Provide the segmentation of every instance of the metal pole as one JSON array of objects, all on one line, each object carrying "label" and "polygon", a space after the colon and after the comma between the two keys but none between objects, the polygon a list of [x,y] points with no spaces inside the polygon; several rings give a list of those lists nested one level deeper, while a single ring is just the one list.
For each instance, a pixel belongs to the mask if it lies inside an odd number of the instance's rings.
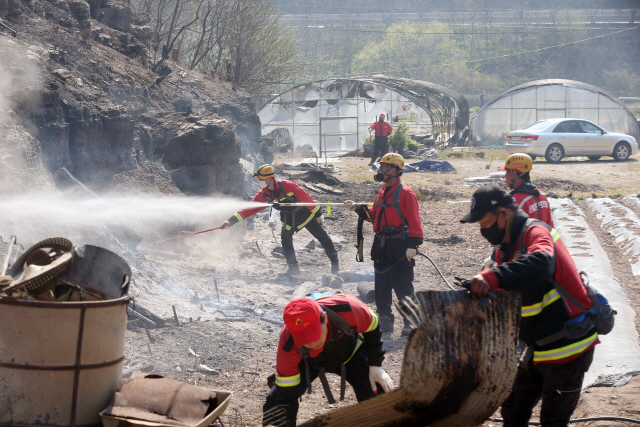
[{"label": "metal pole", "polygon": [[291,90],[291,97],[292,101],[291,105],[292,111],[292,136],[291,134],[292,139],[292,143],[294,151],[295,153],[295,108],[293,92],[293,87]]},{"label": "metal pole", "polygon": [[360,82],[356,82],[357,87],[356,88],[356,129],[357,143],[356,148],[358,151],[359,147],[359,98]]},{"label": "metal pole", "polygon": [[323,88],[319,87],[319,100],[318,104],[319,116],[319,147],[320,157],[322,157],[322,119],[321,115],[322,113],[321,109],[322,93],[322,89]]}]

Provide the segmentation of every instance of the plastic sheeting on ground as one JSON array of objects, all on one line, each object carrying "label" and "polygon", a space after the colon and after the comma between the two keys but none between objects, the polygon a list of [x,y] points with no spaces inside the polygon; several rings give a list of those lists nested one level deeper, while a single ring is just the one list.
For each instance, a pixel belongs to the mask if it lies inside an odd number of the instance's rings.
[{"label": "plastic sheeting on ground", "polygon": [[616,202],[609,198],[601,198],[597,199],[587,199],[588,206],[597,213],[598,218],[602,224],[602,228],[613,236],[618,247],[623,250],[625,255],[630,259],[633,275],[640,275],[640,218],[630,209]]},{"label": "plastic sheeting on ground", "polygon": [[[422,161],[411,163],[409,164],[405,163],[404,170],[405,173],[412,172],[422,172],[445,173],[455,173],[456,171],[454,167],[450,163],[446,161],[442,161],[422,160]],[[371,167],[370,171],[374,172],[378,170],[380,164],[378,159]]]},{"label": "plastic sheeting on ground", "polygon": [[608,256],[600,245],[597,237],[585,221],[583,212],[568,199],[550,199],[553,220],[563,242],[569,251],[578,270],[583,270],[588,273],[591,285],[606,297],[617,312],[615,328],[607,335],[600,337],[601,344],[597,345],[593,362],[584,379],[583,389],[595,386],[621,386],[627,383],[631,377],[640,373],[640,348],[634,323],[635,313],[612,270]]},{"label": "plastic sheeting on ground", "polygon": [[408,164],[405,164],[404,172],[425,172],[448,173],[452,173],[456,172],[455,168],[451,164],[446,161],[441,161],[424,160]]}]

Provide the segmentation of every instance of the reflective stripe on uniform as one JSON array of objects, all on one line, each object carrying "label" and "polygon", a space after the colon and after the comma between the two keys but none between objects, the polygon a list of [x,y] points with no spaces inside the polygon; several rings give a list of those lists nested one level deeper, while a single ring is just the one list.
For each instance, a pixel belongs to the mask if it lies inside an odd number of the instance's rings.
[{"label": "reflective stripe on uniform", "polygon": [[536,315],[541,313],[543,309],[560,298],[560,296],[556,289],[554,289],[543,296],[543,301],[539,303],[534,304],[527,306],[523,306],[521,314],[522,317],[528,317]]},{"label": "reflective stripe on uniform", "polygon": [[518,209],[522,209],[526,202],[533,198],[532,194],[531,196],[530,194],[529,196],[522,200],[522,201],[518,207]]},{"label": "reflective stripe on uniform", "polygon": [[307,225],[312,218],[313,220],[313,218],[315,214],[320,208],[320,206],[316,206],[311,212],[311,213],[305,222],[298,226],[298,227],[296,228],[301,229]]},{"label": "reflective stripe on uniform", "polygon": [[302,375],[298,374],[293,376],[287,377],[283,377],[276,375],[276,385],[282,387],[291,387],[299,385],[301,380],[301,376]]},{"label": "reflective stripe on uniform", "polygon": [[239,220],[237,221],[242,221],[244,220],[240,214],[239,213],[235,213],[234,216]]},{"label": "reflective stripe on uniform", "polygon": [[362,344],[364,340],[364,336],[363,338],[362,334],[358,334],[357,339],[356,345],[351,355],[344,363],[346,365],[351,359]]},{"label": "reflective stripe on uniform", "polygon": [[542,362],[563,359],[580,353],[584,351],[589,347],[597,340],[598,335],[597,332],[585,339],[575,343],[556,349],[545,351],[534,351],[533,360],[535,362]]},{"label": "reflective stripe on uniform", "polygon": [[372,316],[372,321],[369,327],[365,332],[365,333],[370,332],[374,330],[378,327],[378,317],[369,307],[369,310]]},{"label": "reflective stripe on uniform", "polygon": [[560,237],[555,228],[552,228],[550,232],[551,235],[553,239],[553,241],[555,244]]}]

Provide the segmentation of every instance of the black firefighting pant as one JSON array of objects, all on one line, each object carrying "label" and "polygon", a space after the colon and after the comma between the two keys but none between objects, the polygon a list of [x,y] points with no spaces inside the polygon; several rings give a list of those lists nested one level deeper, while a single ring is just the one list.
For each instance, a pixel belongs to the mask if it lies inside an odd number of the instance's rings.
[{"label": "black firefighting pant", "polygon": [[393,319],[392,308],[392,290],[394,291],[398,299],[406,297],[414,293],[413,281],[414,279],[414,269],[415,261],[409,261],[405,258],[397,264],[398,265],[374,263],[375,273],[375,301],[378,314],[382,316],[389,316]]},{"label": "black firefighting pant", "polygon": [[[305,370],[305,362],[301,361],[299,365],[302,380],[298,386],[288,387],[279,387],[275,385],[275,375],[269,378],[268,383],[271,388],[266,398],[266,402],[263,406],[263,426],[271,425],[286,427],[296,426],[299,404],[298,400],[307,390],[307,384]],[[376,396],[371,387],[369,379],[369,366],[367,360],[365,345],[362,345],[346,365],[346,381],[353,387],[358,403]],[[312,383],[318,377],[319,369],[309,365],[310,379]],[[276,406],[281,407],[284,411],[283,417],[279,417]],[[325,372],[340,375],[340,366],[337,369]],[[383,394],[384,390],[377,383],[377,395]],[[339,390],[331,390],[337,400]]]},{"label": "black firefighting pant", "polygon": [[501,411],[505,427],[527,427],[535,405],[542,399],[542,405],[540,415],[540,422],[543,427],[566,427],[578,403],[581,391],[584,375],[589,368],[593,359],[594,347],[568,363],[552,364],[540,364],[533,366],[530,361],[526,367],[519,366],[511,392],[503,404]]},{"label": "black firefighting pant", "polygon": [[376,135],[374,139],[374,145],[372,148],[372,162],[375,162],[376,159],[383,156],[389,152],[388,141],[388,136]]},{"label": "black firefighting pant", "polygon": [[[331,238],[323,227],[319,225],[316,218],[312,218],[303,228],[307,229],[316,239],[318,239],[324,249],[326,254],[332,263],[338,262],[338,255]],[[293,227],[288,230],[283,226],[281,233],[281,240],[284,254],[287,264],[297,264],[297,261],[295,251],[293,244],[293,235],[298,229]]]}]

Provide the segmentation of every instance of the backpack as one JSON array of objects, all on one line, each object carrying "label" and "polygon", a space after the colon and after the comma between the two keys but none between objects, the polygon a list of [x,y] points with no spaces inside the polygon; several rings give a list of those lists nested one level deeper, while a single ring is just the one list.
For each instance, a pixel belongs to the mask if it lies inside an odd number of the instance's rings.
[{"label": "backpack", "polygon": [[[554,255],[552,261],[552,275],[551,282],[564,301],[568,299],[583,313],[573,318],[566,322],[564,328],[556,333],[536,341],[537,346],[543,346],[563,338],[571,338],[573,339],[585,336],[594,326],[596,331],[600,335],[606,335],[613,329],[617,312],[609,305],[608,300],[593,287],[589,285],[589,281],[587,273],[582,270],[579,274],[584,287],[591,302],[592,307],[589,311],[555,279],[556,248],[554,242]],[[541,225],[551,232],[553,228],[544,222],[536,219],[529,218],[525,223],[520,234],[520,250],[521,254],[525,254],[527,249],[524,243],[524,237],[527,229],[532,225]]]}]

